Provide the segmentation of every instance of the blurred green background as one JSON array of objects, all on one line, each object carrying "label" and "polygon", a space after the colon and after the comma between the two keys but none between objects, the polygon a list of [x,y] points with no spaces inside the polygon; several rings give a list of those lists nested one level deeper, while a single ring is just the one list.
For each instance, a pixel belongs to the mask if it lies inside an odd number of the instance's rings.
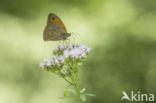
[{"label": "blurred green background", "polygon": [[87,60],[84,63],[83,68],[80,73],[81,87],[86,87],[88,92],[90,92],[96,95],[96,97],[87,98],[87,103],[119,103],[121,99],[123,90],[129,93],[132,91],[136,92],[141,90],[141,93],[152,93],[156,94],[156,20],[156,0],[12,0],[0,0],[0,103],[71,103],[76,103],[76,101],[71,101],[68,99],[63,100],[58,98],[66,88],[67,84],[64,80],[58,78],[58,77],[40,69],[39,62],[43,60],[44,57],[50,56],[53,48],[59,42],[44,42],[42,39],[43,30],[46,24],[48,13],[52,12],[58,15],[63,21],[67,28],[68,32],[74,32],[73,36],[75,36],[75,42],[88,44],[92,49]]}]

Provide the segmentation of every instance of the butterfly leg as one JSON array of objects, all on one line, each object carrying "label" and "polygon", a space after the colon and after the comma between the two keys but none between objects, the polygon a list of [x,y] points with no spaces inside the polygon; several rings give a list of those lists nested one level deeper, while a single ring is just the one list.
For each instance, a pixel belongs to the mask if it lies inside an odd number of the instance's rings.
[{"label": "butterfly leg", "polygon": [[68,39],[65,40],[66,44],[68,44]]}]

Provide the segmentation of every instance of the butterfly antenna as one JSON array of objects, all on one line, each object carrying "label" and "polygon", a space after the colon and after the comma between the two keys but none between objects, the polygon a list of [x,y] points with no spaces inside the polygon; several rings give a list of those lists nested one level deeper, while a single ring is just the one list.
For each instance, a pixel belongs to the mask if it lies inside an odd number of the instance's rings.
[{"label": "butterfly antenna", "polygon": [[78,38],[80,38],[80,35],[81,34],[77,33],[74,35]]},{"label": "butterfly antenna", "polygon": [[81,35],[78,33],[72,33],[75,37],[79,37]]},{"label": "butterfly antenna", "polygon": [[74,39],[75,40],[77,40],[75,39],[80,37],[80,34],[76,33],[71,33],[74,35],[72,35]]}]

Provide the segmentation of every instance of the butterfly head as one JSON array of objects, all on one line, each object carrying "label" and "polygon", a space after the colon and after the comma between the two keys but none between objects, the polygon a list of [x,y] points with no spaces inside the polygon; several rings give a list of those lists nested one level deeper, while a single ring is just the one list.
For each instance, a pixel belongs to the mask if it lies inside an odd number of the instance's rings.
[{"label": "butterfly head", "polygon": [[65,33],[63,34],[62,35],[62,39],[65,40],[70,36],[72,35],[69,33]]}]

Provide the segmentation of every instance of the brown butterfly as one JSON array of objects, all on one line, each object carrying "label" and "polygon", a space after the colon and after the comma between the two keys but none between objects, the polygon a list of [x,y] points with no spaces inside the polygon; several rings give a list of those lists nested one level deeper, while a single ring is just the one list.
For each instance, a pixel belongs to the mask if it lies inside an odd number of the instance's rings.
[{"label": "brown butterfly", "polygon": [[59,17],[52,13],[51,12],[48,16],[47,24],[44,30],[43,37],[44,40],[47,41],[54,41],[65,40],[72,34],[68,33],[67,32],[67,31],[64,25]]}]

